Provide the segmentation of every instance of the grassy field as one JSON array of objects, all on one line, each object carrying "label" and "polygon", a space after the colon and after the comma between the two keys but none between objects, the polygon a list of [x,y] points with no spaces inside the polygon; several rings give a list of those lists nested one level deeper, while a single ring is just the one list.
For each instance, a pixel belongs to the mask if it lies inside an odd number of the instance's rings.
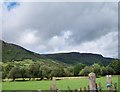
[{"label": "grassy field", "polygon": [[[52,83],[52,81],[50,80],[44,80],[40,81],[31,81],[15,82],[3,82],[2,85],[2,89],[5,90],[39,90],[37,89],[45,90],[49,90]],[[68,90],[69,87],[71,90],[78,89],[81,87],[82,88],[84,88],[85,85],[87,88],[89,81],[87,77],[86,78],[76,79],[71,79],[57,80],[57,88],[61,90]],[[104,91],[106,88],[106,77],[100,77],[102,78],[97,78],[97,83],[101,82],[103,89]],[[118,85],[118,76],[113,76],[112,79],[113,83],[116,82],[117,82]]]}]

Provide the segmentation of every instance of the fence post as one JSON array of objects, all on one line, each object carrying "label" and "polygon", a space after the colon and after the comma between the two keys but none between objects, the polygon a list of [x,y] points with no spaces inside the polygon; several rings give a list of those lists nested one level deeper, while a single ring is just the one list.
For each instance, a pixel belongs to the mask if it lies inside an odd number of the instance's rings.
[{"label": "fence post", "polygon": [[82,92],[82,88],[80,88],[80,92]]},{"label": "fence post", "polygon": [[84,92],[86,92],[86,87],[84,87]]},{"label": "fence post", "polygon": [[106,76],[107,80],[107,88],[108,92],[110,90],[112,90],[112,76],[110,75],[108,75]]},{"label": "fence post", "polygon": [[51,89],[50,87],[51,92],[57,92],[56,82],[56,78],[54,76],[52,79],[52,84]]},{"label": "fence post", "polygon": [[88,84],[88,92],[90,92],[90,86]]},{"label": "fence post", "polygon": [[101,92],[102,88],[101,86],[101,82],[99,82],[99,92]]},{"label": "fence post", "polygon": [[95,92],[96,90],[96,77],[95,73],[91,73],[87,76],[89,76],[89,82],[90,92],[93,91]]},{"label": "fence post", "polygon": [[98,86],[96,82],[96,92],[98,92]]},{"label": "fence post", "polygon": [[117,92],[117,83],[114,83],[114,92]]}]

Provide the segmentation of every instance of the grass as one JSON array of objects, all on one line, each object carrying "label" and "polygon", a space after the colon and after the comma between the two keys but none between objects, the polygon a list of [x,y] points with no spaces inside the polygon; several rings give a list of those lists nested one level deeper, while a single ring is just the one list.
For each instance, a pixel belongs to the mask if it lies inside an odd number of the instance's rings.
[{"label": "grass", "polygon": [[[2,89],[5,90],[39,90],[37,89],[45,90],[49,90],[52,83],[52,81],[50,80],[44,80],[40,81],[29,81],[13,82],[3,82],[2,85]],[[69,79],[61,80],[57,80],[57,88],[61,90],[68,90],[68,88],[72,89],[70,90],[79,89],[80,87],[83,88],[86,86],[87,87],[89,83],[89,82],[88,78],[83,78],[79,79]],[[97,83],[101,82],[101,84],[103,88],[102,90],[106,90],[106,77],[101,77],[96,79]],[[118,85],[118,76],[113,76],[112,79],[113,83],[116,82],[117,82]]]}]

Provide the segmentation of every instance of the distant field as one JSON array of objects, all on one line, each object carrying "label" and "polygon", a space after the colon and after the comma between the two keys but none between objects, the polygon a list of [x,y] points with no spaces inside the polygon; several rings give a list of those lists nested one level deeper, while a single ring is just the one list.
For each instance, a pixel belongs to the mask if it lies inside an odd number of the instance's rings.
[{"label": "distant field", "polygon": [[[3,82],[2,85],[3,83],[2,88],[4,90],[39,90],[37,89],[45,90],[49,90],[52,83],[52,81],[50,80],[43,80],[41,81],[31,81],[15,82]],[[68,90],[69,87],[71,90],[78,89],[81,87],[82,89],[85,85],[87,87],[89,83],[89,81],[87,77],[85,78],[80,78],[82,79],[78,78],[74,79],[73,78],[71,79],[57,80],[57,88],[61,90]],[[101,82],[103,89],[104,90],[106,90],[106,77],[100,77],[102,78],[97,78],[97,83]],[[117,82],[118,85],[118,76],[113,76],[112,79],[113,83],[116,82]]]}]

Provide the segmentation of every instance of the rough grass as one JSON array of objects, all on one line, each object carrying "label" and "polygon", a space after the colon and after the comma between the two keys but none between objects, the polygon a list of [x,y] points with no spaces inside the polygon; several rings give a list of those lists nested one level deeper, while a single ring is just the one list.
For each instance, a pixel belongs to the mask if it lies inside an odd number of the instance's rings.
[{"label": "rough grass", "polygon": [[[2,85],[3,83],[2,88],[4,90],[40,90],[38,89],[45,90],[49,90],[52,83],[52,81],[50,80],[43,80],[41,81],[23,81],[19,82],[21,81],[17,82],[3,82]],[[66,90],[70,89],[72,90],[76,89],[83,88],[86,86],[87,87],[89,83],[89,82],[88,78],[82,78],[80,79],[71,79],[57,80],[57,88],[61,90]],[[97,78],[97,83],[101,82],[103,89],[101,90],[106,90],[106,77],[99,77],[101,78]],[[118,85],[118,76],[113,76],[112,80],[113,84],[115,82],[117,82]]]}]

